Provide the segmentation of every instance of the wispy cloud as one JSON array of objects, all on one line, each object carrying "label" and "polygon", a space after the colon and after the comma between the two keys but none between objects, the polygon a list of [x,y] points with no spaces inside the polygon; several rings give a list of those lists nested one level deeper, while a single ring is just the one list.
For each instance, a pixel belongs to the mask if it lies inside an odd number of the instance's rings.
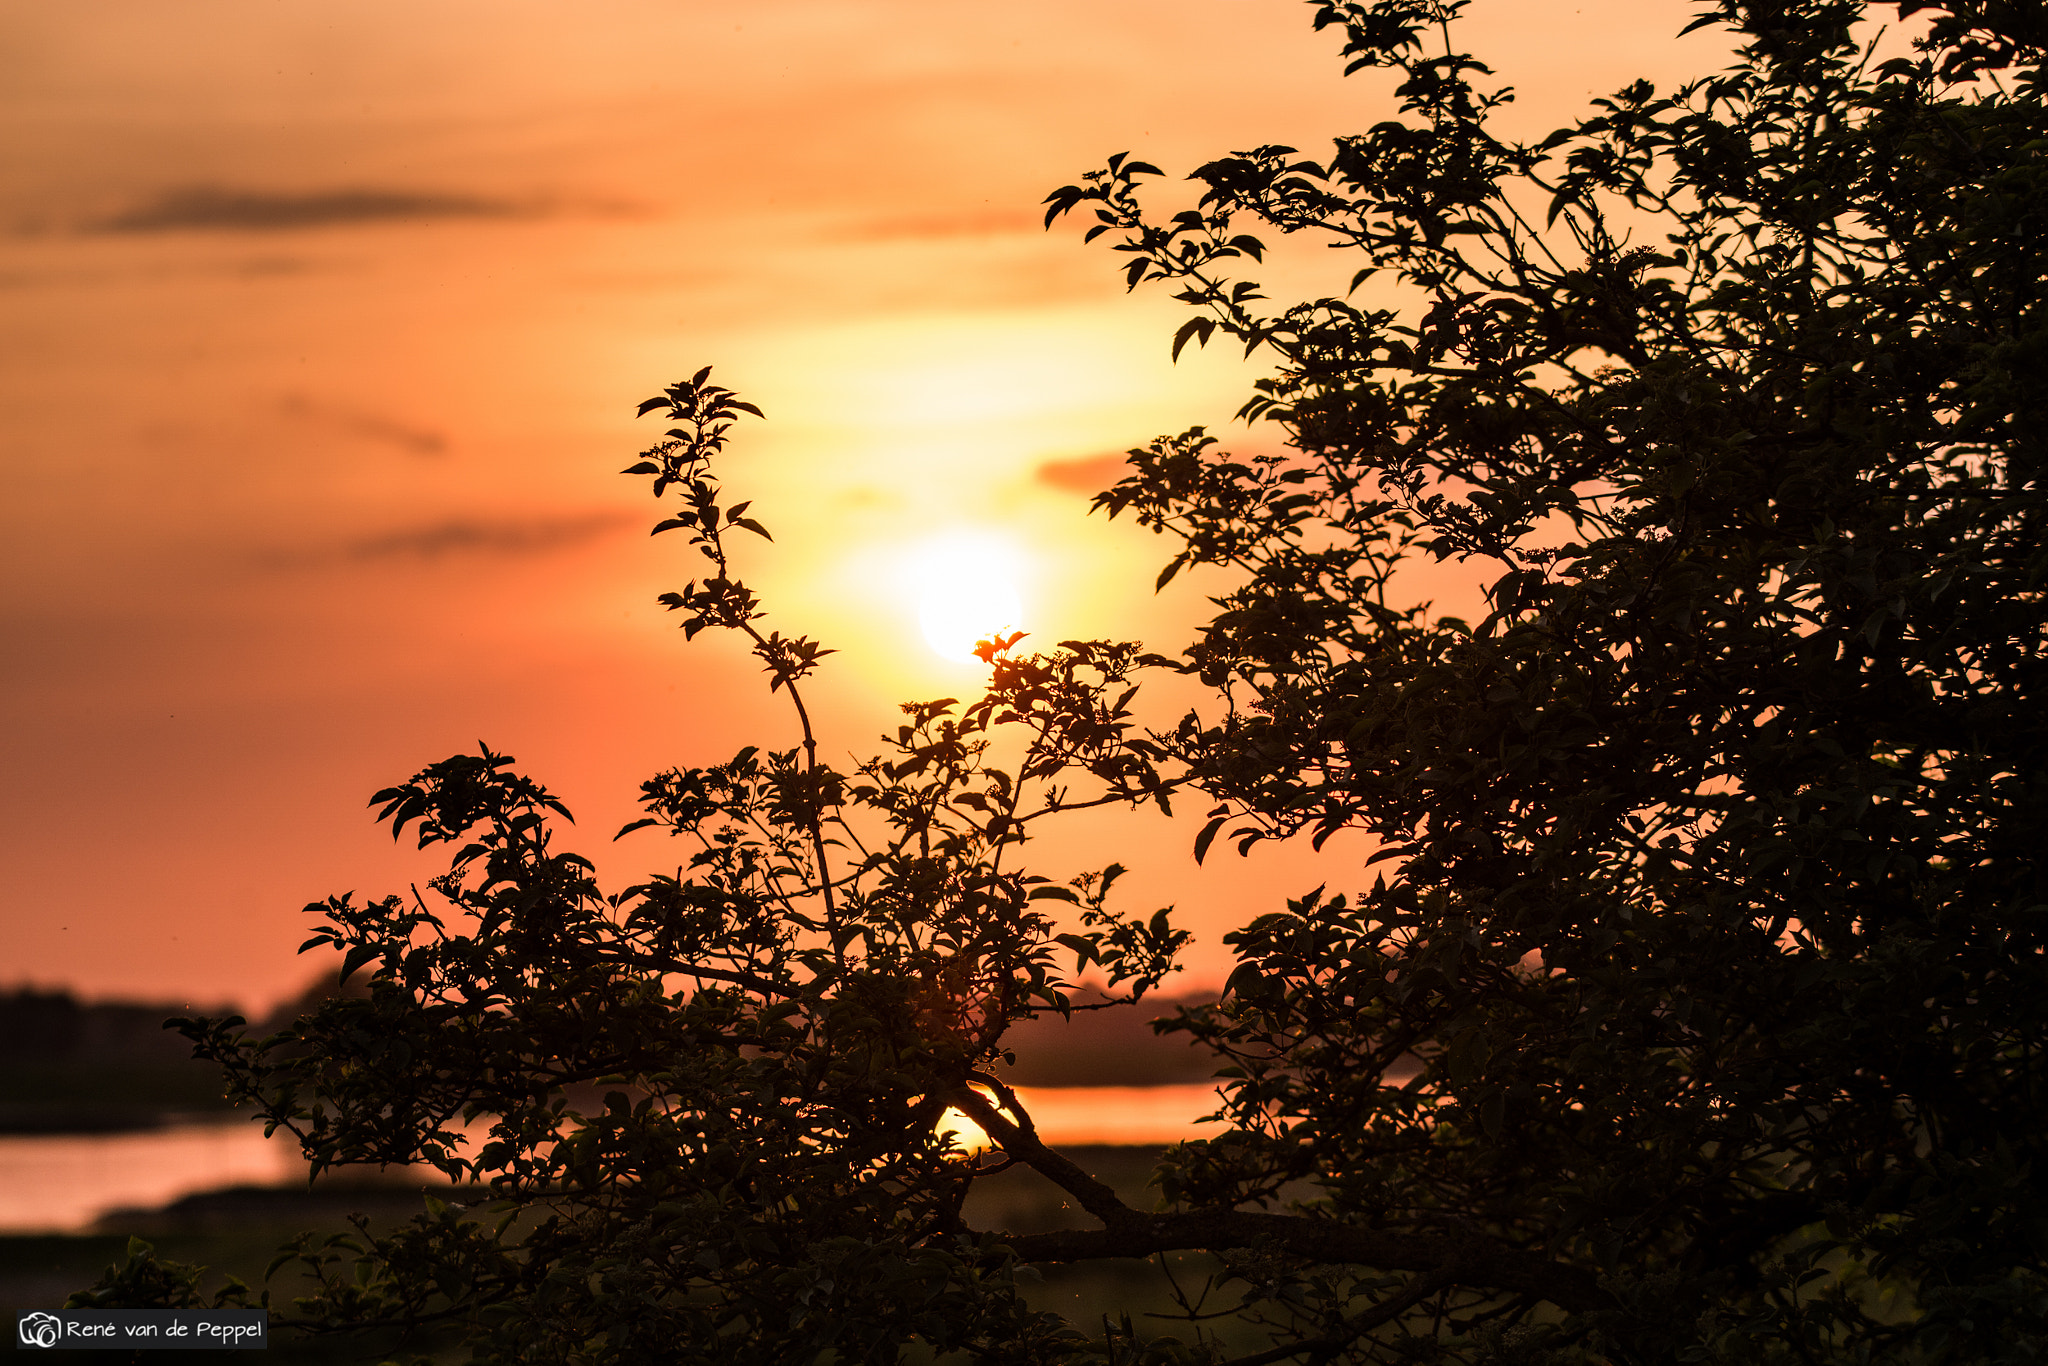
[{"label": "wispy cloud", "polygon": [[292,393],[284,396],[280,407],[289,417],[315,421],[356,437],[392,446],[412,455],[430,457],[445,454],[449,443],[441,431],[404,422],[373,412],[313,400],[302,394]]},{"label": "wispy cloud", "polygon": [[404,559],[437,559],[445,556],[471,554],[514,556],[547,553],[596,538],[631,519],[625,513],[613,511],[562,517],[545,517],[489,521],[458,518],[426,526],[393,531],[354,540],[344,546],[345,558],[357,561]]},{"label": "wispy cloud", "polygon": [[553,553],[602,537],[634,519],[624,511],[597,511],[574,515],[491,519],[457,518],[352,537],[333,544],[265,552],[258,559],[269,568],[300,568],[320,565],[439,561],[455,557],[524,557]]},{"label": "wispy cloud", "polygon": [[300,192],[284,192],[199,185],[168,189],[90,226],[97,231],[135,233],[189,230],[268,232],[440,217],[509,217],[535,213],[534,206],[467,195],[356,187]]}]

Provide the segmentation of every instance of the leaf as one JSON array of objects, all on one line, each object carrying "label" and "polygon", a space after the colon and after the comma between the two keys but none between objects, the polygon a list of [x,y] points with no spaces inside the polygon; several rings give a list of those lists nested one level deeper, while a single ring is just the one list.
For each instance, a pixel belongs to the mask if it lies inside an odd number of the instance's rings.
[{"label": "leaf", "polygon": [[339,975],[339,980],[345,982],[362,966],[381,957],[384,951],[382,946],[376,943],[360,944],[348,951]]},{"label": "leaf", "polygon": [[1069,933],[1062,933],[1054,937],[1054,941],[1072,951],[1075,956],[1077,967],[1084,968],[1101,960],[1100,945],[1093,937]]},{"label": "leaf", "polygon": [[1205,317],[1189,318],[1177,331],[1172,344],[1171,359],[1176,361],[1186,343],[1192,338],[1198,337],[1201,344],[1205,346],[1217,325],[1215,320]]},{"label": "leaf", "polygon": [[1506,1096],[1505,1091],[1498,1087],[1488,1088],[1480,1103],[1480,1119],[1482,1131],[1491,1140],[1499,1140],[1503,1126]]}]

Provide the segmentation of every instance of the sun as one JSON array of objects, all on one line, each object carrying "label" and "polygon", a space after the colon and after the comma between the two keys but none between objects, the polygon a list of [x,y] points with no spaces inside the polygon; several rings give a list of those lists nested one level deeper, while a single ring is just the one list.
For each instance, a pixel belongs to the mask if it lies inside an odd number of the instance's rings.
[{"label": "sun", "polygon": [[974,647],[982,640],[1020,629],[1023,610],[1018,586],[1018,557],[1010,547],[992,536],[962,532],[927,543],[915,556],[913,573],[917,588],[919,625],[929,646],[941,657],[958,662],[974,662]]},{"label": "sun", "polygon": [[985,1131],[962,1111],[955,1107],[947,1107],[934,1129],[940,1135],[950,1135],[961,1149],[971,1152],[988,1149],[993,1146]]}]

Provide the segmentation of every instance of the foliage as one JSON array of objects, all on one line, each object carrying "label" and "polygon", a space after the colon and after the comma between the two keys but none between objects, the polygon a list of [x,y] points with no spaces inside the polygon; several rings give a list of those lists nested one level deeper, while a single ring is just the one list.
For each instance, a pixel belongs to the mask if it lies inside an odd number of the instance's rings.
[{"label": "foliage", "polygon": [[[1720,4],[1701,17],[1741,36],[1734,67],[1666,94],[1640,81],[1536,147],[1498,141],[1487,126],[1505,100],[1449,36],[1455,2],[1320,5],[1357,67],[1396,71],[1403,117],[1338,142],[1326,162],[1267,146],[1200,167],[1201,203],[1161,224],[1145,218],[1128,161],[1053,196],[1052,214],[1090,206],[1138,282],[1171,281],[1198,311],[1178,341],[1226,335],[1280,359],[1242,415],[1280,424],[1285,450],[1233,459],[1198,430],[1133,453],[1134,472],[1097,503],[1178,539],[1175,561],[1241,573],[1185,662],[1225,703],[1162,738],[1169,762],[1216,803],[1203,841],[1371,831],[1392,871],[1354,895],[1311,894],[1240,932],[1229,999],[1188,1027],[1238,1061],[1231,1139],[1180,1153],[1166,1190],[1195,1209],[1273,1200],[1287,1181],[1319,1182],[1332,1221],[1521,1252],[1601,1278],[1583,1301],[1431,1264],[1376,1295],[1436,1306],[1433,1333],[1465,1354],[1506,1325],[1570,1360],[2033,1360],[2044,1340],[2044,887],[2043,524],[2044,142],[2039,8],[1959,2],[1882,55],[1865,6],[1833,0]],[[1227,270],[1266,251],[1246,221],[1362,253],[1352,293],[1265,314]],[[1469,624],[1403,598],[1400,567],[1421,556],[1484,574],[1487,613]],[[1355,1338],[1340,1294],[1299,1330],[1336,1348]]]},{"label": "foliage", "polygon": [[[1134,647],[1074,641],[1048,656],[1001,656],[988,695],[964,708],[950,699],[908,706],[888,752],[844,774],[820,763],[801,688],[828,649],[761,628],[758,601],[731,573],[726,537],[736,526],[766,536],[742,504],[726,507],[712,466],[739,414],[759,412],[708,380],[708,369],[641,406],[678,424],[630,470],[682,505],[654,531],[682,531],[711,566],[710,576],[664,598],[691,635],[711,626],[739,632],[798,714],[802,747],[661,774],[643,786],[646,815],[619,834],[655,826],[683,843],[686,866],[606,897],[587,858],[556,846],[564,805],[490,749],[441,761],[372,799],[395,834],[452,847],[449,871],[412,896],[359,905],[346,895],[307,908],[324,922],[303,948],[341,950],[343,980],[368,969],[368,994],[335,999],[276,1036],[252,1039],[239,1019],[180,1023],[272,1125],[297,1137],[317,1176],[341,1165],[430,1162],[459,1185],[407,1228],[303,1243],[287,1257],[320,1278],[322,1293],[295,1306],[302,1327],[462,1324],[488,1360],[694,1360],[715,1349],[737,1362],[890,1357],[906,1341],[991,1355],[1060,1356],[1072,1332],[1016,1298],[1011,1253],[960,1216],[970,1183],[1011,1164],[964,1151],[941,1118],[953,1106],[1028,1142],[992,1108],[1011,1093],[988,1074],[1013,1019],[1073,1008],[1059,963],[1094,968],[1129,1001],[1161,980],[1183,938],[1162,913],[1128,921],[1105,904],[1118,866],[1059,883],[1011,865],[1030,827],[1054,810],[1136,798],[1157,781],[1125,743]],[[991,754],[997,732],[1019,737],[1006,767]],[[1064,933],[1045,911],[1065,906],[1079,924]],[[148,1280],[130,1266],[106,1293]]]},{"label": "foliage", "polygon": [[[1049,217],[1090,208],[1139,283],[1170,281],[1196,310],[1174,347],[1228,336],[1278,361],[1242,416],[1278,426],[1280,449],[1233,457],[1201,430],[1153,443],[1098,503],[1177,542],[1160,584],[1193,565],[1238,576],[1181,662],[1087,641],[1029,658],[991,641],[988,696],[910,706],[887,754],[843,775],[819,763],[801,688],[826,650],[769,632],[726,556],[731,529],[759,530],[711,472],[743,404],[700,374],[642,406],[678,424],[639,464],[713,572],[667,599],[689,630],[737,630],[798,712],[801,746],[651,780],[647,821],[685,842],[688,866],[608,898],[550,828],[562,806],[491,751],[447,760],[379,796],[383,818],[455,853],[433,896],[313,907],[370,990],[263,1041],[225,1020],[185,1027],[322,1169],[424,1158],[471,1185],[406,1228],[302,1254],[328,1276],[309,1323],[462,1322],[485,1360],[893,1360],[906,1351],[1004,1361],[1217,1360],[1201,1322],[1180,1342],[1111,1324],[1092,1342],[1020,1298],[1022,1265],[1209,1251],[1271,1343],[1238,1362],[2034,1361],[2048,1343],[2044,906],[2042,398],[2042,24],[2034,8],[1960,0],[1881,52],[1864,6],[1843,0],[1724,0],[1699,19],[1738,38],[1734,66],[1665,95],[1640,82],[1535,146],[1489,131],[1507,97],[1456,43],[1459,0],[1317,3],[1355,70],[1392,74],[1400,114],[1314,160],[1267,146],[1200,167],[1198,207],[1152,222],[1128,157],[1051,196]],[[1213,803],[1198,847],[1362,829],[1380,841],[1370,887],[1309,893],[1242,929],[1226,998],[1180,1024],[1224,1054],[1229,1134],[1168,1153],[1156,1211],[1137,1210],[1038,1139],[1022,1106],[989,1072],[1012,1020],[1071,1007],[1070,975],[1093,965],[1134,996],[1161,980],[1181,939],[1164,918],[1124,920],[1104,900],[1117,870],[1059,883],[1013,866],[1029,827],[1060,810],[1195,794]],[[1258,286],[1223,273],[1268,249],[1246,226],[1325,238],[1362,261],[1348,293],[1265,314]],[[1055,1182],[1101,1226],[1042,1234],[968,1229],[960,1209],[974,1180],[1019,1163]],[[1132,718],[1131,679],[1175,667],[1215,689],[1218,710],[1149,734]],[[1413,600],[1404,565],[1452,560],[1485,579],[1485,616],[1461,621]],[[998,1148],[970,1156],[934,1127],[948,1105],[975,1118]]]}]

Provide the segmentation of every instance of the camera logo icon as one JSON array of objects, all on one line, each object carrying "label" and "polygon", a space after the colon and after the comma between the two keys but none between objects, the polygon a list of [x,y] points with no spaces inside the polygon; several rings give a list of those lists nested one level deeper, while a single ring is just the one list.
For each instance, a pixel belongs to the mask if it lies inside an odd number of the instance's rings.
[{"label": "camera logo icon", "polygon": [[18,1337],[22,1347],[53,1348],[58,1345],[61,1332],[61,1321],[56,1315],[45,1312],[34,1312],[23,1315],[18,1321]]}]

